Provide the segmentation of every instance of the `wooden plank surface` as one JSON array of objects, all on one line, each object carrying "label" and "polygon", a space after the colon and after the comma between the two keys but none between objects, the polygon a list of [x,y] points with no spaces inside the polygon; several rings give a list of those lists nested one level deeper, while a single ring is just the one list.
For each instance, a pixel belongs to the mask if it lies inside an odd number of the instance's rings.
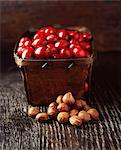
[{"label": "wooden plank surface", "polygon": [[[91,100],[88,100],[88,103],[98,109],[100,113],[100,117],[99,121],[92,121],[86,124],[84,124],[80,127],[76,128],[68,124],[60,124],[56,121],[51,121],[47,123],[39,123],[32,119],[28,117],[25,113],[28,107],[23,84],[21,81],[19,73],[12,73],[3,78],[0,83],[0,150],[106,150],[120,150],[121,148],[121,104],[120,106],[121,100],[121,92],[120,94],[121,84],[120,80],[121,74],[121,68],[114,65],[113,64],[120,62],[121,58],[121,54],[119,55],[111,55],[109,60],[109,55],[101,55],[98,57],[99,63],[103,56],[104,60],[100,65],[96,62],[93,72],[93,81],[92,79],[93,86]],[[41,107],[44,112],[47,107]],[[114,63],[111,64],[112,60],[112,56],[114,58]],[[110,71],[115,72],[111,77]],[[106,66],[107,63],[112,65]],[[117,62],[115,60],[117,58]]]}]

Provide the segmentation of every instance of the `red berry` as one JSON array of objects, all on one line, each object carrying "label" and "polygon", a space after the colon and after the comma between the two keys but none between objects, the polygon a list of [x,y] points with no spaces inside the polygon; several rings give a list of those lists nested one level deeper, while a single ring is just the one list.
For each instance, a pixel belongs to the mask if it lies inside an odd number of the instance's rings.
[{"label": "red berry", "polygon": [[45,35],[48,36],[49,34],[53,34],[56,33],[56,29],[52,27],[46,27],[44,31]]},{"label": "red berry", "polygon": [[58,40],[58,36],[53,34],[49,34],[46,38],[48,42],[51,42],[49,43],[54,42]]},{"label": "red berry", "polygon": [[44,58],[50,58],[48,57],[52,56],[52,54],[50,50],[48,49],[46,49],[45,52],[44,56],[46,57]]},{"label": "red berry", "polygon": [[45,57],[45,53],[46,47],[44,46],[40,46],[39,48],[35,49],[34,54],[35,57],[38,58],[44,58]]},{"label": "red berry", "polygon": [[37,48],[41,46],[42,45],[44,45],[48,42],[46,41],[44,36],[40,36],[40,38],[39,39],[35,39],[32,44],[35,48]]},{"label": "red berry", "polygon": [[91,50],[91,45],[87,42],[80,42],[80,46],[85,50]]},{"label": "red berry", "polygon": [[68,46],[70,44],[65,40],[59,40],[59,41],[55,43],[55,47],[58,48],[63,48]]},{"label": "red berry", "polygon": [[62,57],[58,54],[53,54],[52,57],[55,58],[60,58]]},{"label": "red berry", "polygon": [[49,49],[52,55],[53,54],[58,53],[58,51],[56,47],[52,44],[47,44],[47,49]]},{"label": "red berry", "polygon": [[64,30],[59,30],[58,33],[57,33],[59,38],[67,40],[68,38],[68,32],[67,31],[63,29]]},{"label": "red berry", "polygon": [[74,39],[72,39],[71,41],[70,39],[70,44],[74,44],[79,45],[79,41]]},{"label": "red berry", "polygon": [[69,35],[75,39],[79,39],[80,34],[76,31],[68,31]]},{"label": "red berry", "polygon": [[24,37],[20,40],[19,45],[19,47],[27,46],[28,47],[32,46],[32,42],[28,37]]},{"label": "red berry", "polygon": [[32,58],[34,50],[32,47],[25,47],[23,48],[22,59],[27,58]]},{"label": "red berry", "polygon": [[38,39],[42,36],[44,36],[43,33],[36,33],[33,38],[33,42],[35,39]]},{"label": "red berry", "polygon": [[80,47],[77,47],[73,49],[73,56],[78,57],[86,57],[87,55],[85,51],[83,51],[85,50]]},{"label": "red berry", "polygon": [[72,55],[70,50],[66,48],[64,48],[60,50],[60,54],[61,58],[70,58]]},{"label": "red berry", "polygon": [[83,35],[83,37],[86,41],[90,41],[91,39],[92,38],[90,33],[89,32],[85,32],[81,34]]},{"label": "red berry", "polygon": [[85,82],[85,92],[88,92],[88,84],[89,83]]},{"label": "red berry", "polygon": [[23,51],[23,47],[18,47],[17,52],[16,54],[21,57]]}]

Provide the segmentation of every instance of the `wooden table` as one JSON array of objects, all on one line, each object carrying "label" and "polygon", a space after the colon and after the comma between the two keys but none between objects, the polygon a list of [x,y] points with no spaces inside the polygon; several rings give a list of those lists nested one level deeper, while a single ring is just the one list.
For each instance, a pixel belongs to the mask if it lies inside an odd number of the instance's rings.
[{"label": "wooden table", "polygon": [[[23,83],[18,72],[13,72],[10,74],[5,74],[1,81],[0,86],[0,150],[62,150],[101,150],[105,149],[110,150],[120,150],[121,148],[121,95],[121,53],[115,53],[113,54],[100,54],[94,66],[93,71],[93,76],[92,83],[93,87],[92,89],[91,100],[89,100],[89,103],[100,111],[100,117],[99,121],[91,121],[90,123],[84,124],[80,127],[76,128],[68,124],[60,124],[56,121],[51,121],[48,123],[41,123],[37,122],[33,119],[29,118],[25,113],[28,107],[24,89]],[[46,110],[46,107],[40,107],[44,110]]]}]

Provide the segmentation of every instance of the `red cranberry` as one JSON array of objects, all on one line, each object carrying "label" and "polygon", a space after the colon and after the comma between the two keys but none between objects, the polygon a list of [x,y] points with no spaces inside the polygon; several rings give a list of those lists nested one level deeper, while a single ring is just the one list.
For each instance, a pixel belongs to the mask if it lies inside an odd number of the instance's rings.
[{"label": "red cranberry", "polygon": [[60,54],[53,54],[52,57],[55,58],[61,58]]},{"label": "red cranberry", "polygon": [[58,51],[56,47],[55,48],[54,44],[47,44],[47,49],[49,49],[52,55],[53,54],[58,53]]},{"label": "red cranberry", "polygon": [[91,39],[92,38],[90,33],[89,32],[85,32],[81,35],[83,35],[83,37],[86,41],[90,41]]},{"label": "red cranberry", "polygon": [[38,58],[44,58],[45,54],[46,47],[44,46],[40,46],[39,48],[35,49],[34,54],[35,57]]},{"label": "red cranberry", "polygon": [[38,39],[35,39],[32,44],[35,48],[37,48],[42,45],[44,45],[48,42],[46,41],[44,36],[42,36]]},{"label": "red cranberry", "polygon": [[52,56],[52,54],[50,50],[48,49],[46,49],[45,52],[45,58],[50,58],[48,57]]},{"label": "red cranberry", "polygon": [[48,36],[49,34],[53,34],[56,33],[56,29],[52,27],[46,27],[44,31],[45,35]]},{"label": "red cranberry", "polygon": [[32,58],[34,50],[32,47],[25,47],[23,48],[22,59],[27,58]]},{"label": "red cranberry", "polygon": [[55,47],[58,48],[63,48],[68,46],[70,44],[65,40],[59,40],[59,41],[55,43]]},{"label": "red cranberry", "polygon": [[42,27],[44,28],[40,28],[36,34],[44,34],[46,27]]},{"label": "red cranberry", "polygon": [[87,50],[91,50],[91,45],[87,42],[80,42],[80,46],[84,49]]},{"label": "red cranberry", "polygon": [[54,42],[58,40],[58,36],[53,34],[49,34],[46,38],[48,42],[51,42],[49,43]]},{"label": "red cranberry", "polygon": [[88,84],[89,83],[85,82],[85,92],[88,92]]},{"label": "red cranberry", "polygon": [[44,36],[43,33],[36,33],[33,38],[33,42],[35,39],[38,39],[42,36]]},{"label": "red cranberry", "polygon": [[72,55],[70,50],[66,48],[64,48],[60,50],[60,54],[61,58],[70,58]]},{"label": "red cranberry", "polygon": [[63,30],[59,30],[58,33],[57,33],[59,38],[67,40],[68,38],[68,32],[66,30],[62,29]]},{"label": "red cranberry", "polygon": [[30,47],[31,45],[32,47],[32,41],[27,37],[25,37],[21,39],[19,43],[19,47],[26,46]]},{"label": "red cranberry", "polygon": [[87,57],[86,52],[84,51],[85,50],[80,47],[77,47],[73,49],[73,55],[76,57]]},{"label": "red cranberry", "polygon": [[18,47],[17,52],[16,54],[21,57],[23,51],[23,47]]},{"label": "red cranberry", "polygon": [[70,44],[75,44],[79,45],[79,41],[78,41],[74,39],[72,39],[71,41],[70,39]]},{"label": "red cranberry", "polygon": [[78,38],[79,40],[79,36],[80,34],[76,31],[70,31],[68,32],[70,36],[77,40]]}]

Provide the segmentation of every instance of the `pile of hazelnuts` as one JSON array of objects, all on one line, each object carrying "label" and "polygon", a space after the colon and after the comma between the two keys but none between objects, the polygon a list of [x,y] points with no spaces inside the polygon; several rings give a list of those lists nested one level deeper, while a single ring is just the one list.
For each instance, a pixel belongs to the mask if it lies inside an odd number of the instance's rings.
[{"label": "pile of hazelnuts", "polygon": [[99,118],[99,112],[94,108],[93,108],[86,103],[87,102],[82,99],[76,100],[75,99],[70,91],[64,95],[59,95],[55,101],[49,104],[47,111],[48,112],[43,112],[38,108],[40,107],[30,107],[28,111],[28,116],[35,118],[37,121],[41,122],[45,122],[49,120],[50,119],[56,120],[60,123],[66,123],[71,122],[69,123],[75,126],[81,126],[81,124],[89,121],[93,119],[96,120]]}]

